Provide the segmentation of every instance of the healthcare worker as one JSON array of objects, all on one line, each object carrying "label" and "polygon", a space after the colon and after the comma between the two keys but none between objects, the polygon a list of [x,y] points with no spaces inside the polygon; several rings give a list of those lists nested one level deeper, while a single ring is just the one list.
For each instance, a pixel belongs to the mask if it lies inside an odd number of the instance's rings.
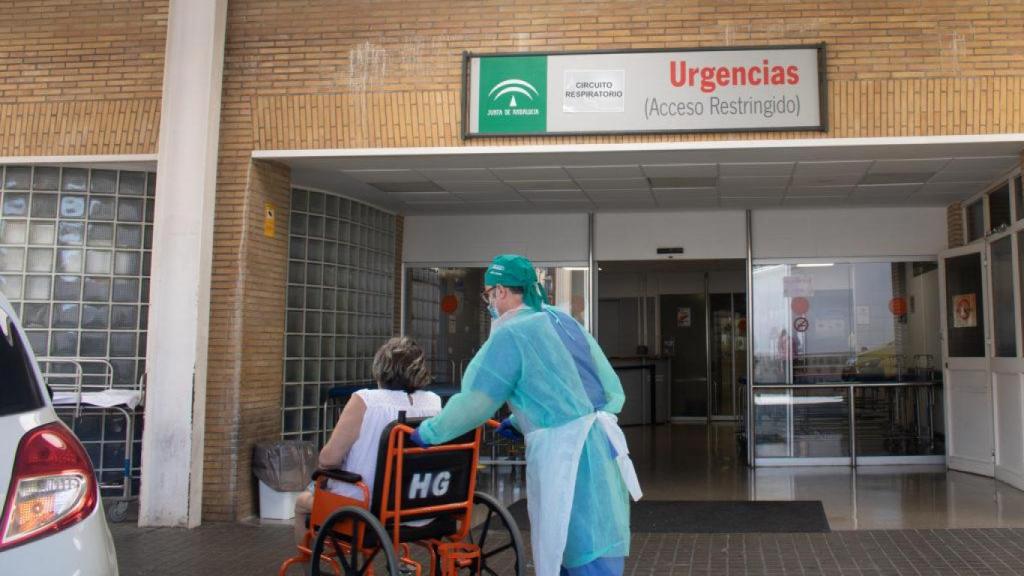
[{"label": "healthcare worker", "polygon": [[484,275],[485,297],[493,320],[491,335],[466,369],[460,393],[452,397],[440,414],[421,423],[411,440],[423,446],[443,443],[480,425],[507,401],[513,414],[498,431],[524,434],[526,443],[528,508],[535,571],[538,576],[622,575],[625,557],[629,551],[629,495],[636,501],[642,496],[624,438],[614,415],[620,411],[625,398],[619,379],[597,343],[569,314],[545,304],[546,294],[530,261],[519,255],[497,256]]}]

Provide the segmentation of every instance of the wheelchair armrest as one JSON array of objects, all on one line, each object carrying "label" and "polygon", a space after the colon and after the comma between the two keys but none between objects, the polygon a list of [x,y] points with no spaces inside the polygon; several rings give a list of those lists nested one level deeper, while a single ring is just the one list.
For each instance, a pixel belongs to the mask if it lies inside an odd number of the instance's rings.
[{"label": "wheelchair armrest", "polygon": [[352,472],[339,469],[318,469],[313,474],[312,479],[315,481],[322,477],[326,477],[348,483],[355,484],[362,481],[361,475]]}]

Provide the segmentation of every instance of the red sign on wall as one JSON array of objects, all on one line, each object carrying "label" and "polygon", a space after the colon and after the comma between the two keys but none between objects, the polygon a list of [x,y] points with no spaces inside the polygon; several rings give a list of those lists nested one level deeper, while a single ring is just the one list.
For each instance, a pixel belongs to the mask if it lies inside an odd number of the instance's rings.
[{"label": "red sign on wall", "polygon": [[808,299],[804,297],[796,297],[791,300],[790,306],[793,313],[798,316],[803,316],[809,311],[810,303]]},{"label": "red sign on wall", "polygon": [[448,314],[452,314],[456,312],[458,308],[458,298],[453,295],[447,295],[442,298],[441,303],[441,308],[444,313]]}]

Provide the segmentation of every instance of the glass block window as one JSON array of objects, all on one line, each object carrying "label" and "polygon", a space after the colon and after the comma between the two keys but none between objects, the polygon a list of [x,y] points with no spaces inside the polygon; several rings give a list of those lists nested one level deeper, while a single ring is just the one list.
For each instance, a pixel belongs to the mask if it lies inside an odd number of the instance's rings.
[{"label": "glass block window", "polygon": [[334,421],[322,422],[323,405],[332,386],[371,385],[371,366],[374,353],[392,334],[393,318],[396,222],[393,215],[365,204],[327,193],[293,188],[289,232],[289,252],[284,361],[284,380],[282,433],[285,438],[319,441],[322,433],[333,427]]},{"label": "glass block window", "polygon": [[[155,179],[154,173],[53,166],[0,166],[0,288],[18,313],[37,357],[104,359],[112,365],[114,385],[135,385],[144,369]],[[85,415],[73,424],[104,484],[121,482],[125,427],[123,415]],[[100,364],[83,364],[87,379],[99,380]],[[136,422],[136,467],[142,426]]]},{"label": "glass block window", "polygon": [[431,368],[436,383],[448,384],[450,372],[447,366],[446,356],[438,346],[441,311],[441,285],[438,268],[409,268],[407,274],[407,322],[406,331],[420,346],[431,363]]}]

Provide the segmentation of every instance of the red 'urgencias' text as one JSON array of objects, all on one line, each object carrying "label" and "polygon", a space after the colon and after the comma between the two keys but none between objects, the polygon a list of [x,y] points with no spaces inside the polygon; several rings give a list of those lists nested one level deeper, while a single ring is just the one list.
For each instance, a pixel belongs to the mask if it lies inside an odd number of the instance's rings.
[{"label": "red 'urgencias' text", "polygon": [[670,62],[670,79],[673,87],[699,86],[701,92],[712,93],[719,87],[728,86],[791,85],[799,83],[799,67],[795,65],[783,66],[770,64],[765,58],[760,65],[746,66],[732,66],[688,67],[685,60]]}]

